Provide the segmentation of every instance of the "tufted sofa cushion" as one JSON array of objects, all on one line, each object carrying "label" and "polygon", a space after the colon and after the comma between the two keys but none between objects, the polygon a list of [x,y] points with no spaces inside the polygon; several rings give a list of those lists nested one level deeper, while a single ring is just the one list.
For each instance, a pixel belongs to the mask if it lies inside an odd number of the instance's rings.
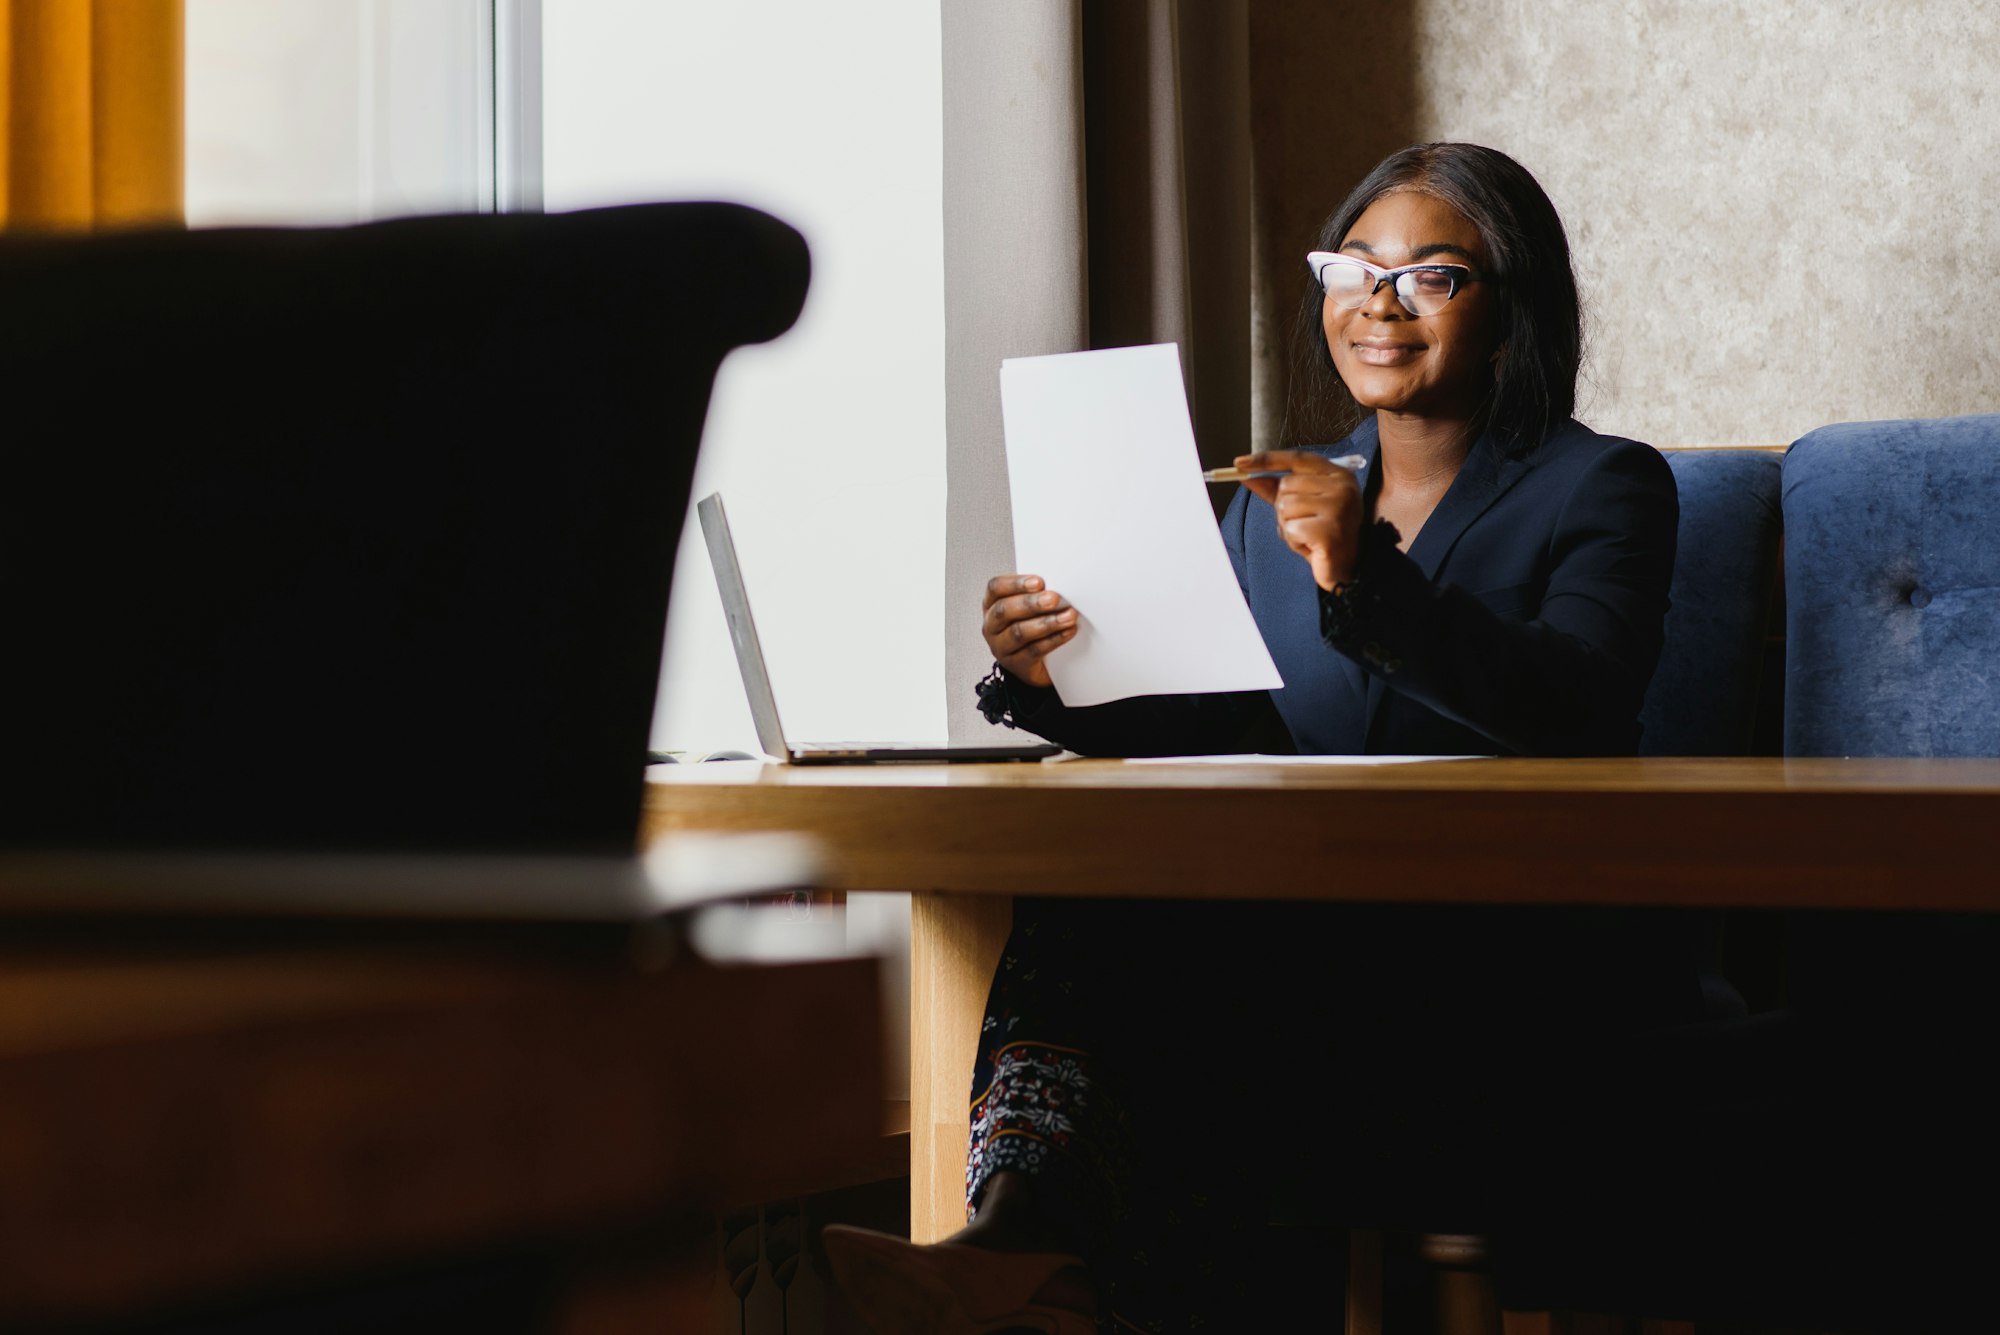
[{"label": "tufted sofa cushion", "polygon": [[1785,749],[1789,755],[2000,756],[2000,414],[1943,419],[1848,423],[1817,429],[1792,445],[1783,466],[1783,516],[1786,538],[1787,647]]},{"label": "tufted sofa cushion", "polygon": [[1756,451],[1691,449],[1665,452],[1679,490],[1680,512],[1677,551],[1663,651],[1642,711],[1641,754],[1695,756],[1748,754],[1751,750],[1771,599],[1776,591],[1781,526],[1779,496],[1782,459],[1776,454]]}]

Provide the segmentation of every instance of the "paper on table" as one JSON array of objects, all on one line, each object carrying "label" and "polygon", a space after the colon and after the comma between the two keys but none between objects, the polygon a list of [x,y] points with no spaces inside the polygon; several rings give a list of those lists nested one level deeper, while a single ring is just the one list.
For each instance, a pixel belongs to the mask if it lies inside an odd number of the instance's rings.
[{"label": "paper on table", "polygon": [[1271,689],[1283,686],[1242,595],[1211,510],[1188,415],[1177,347],[1166,344],[1005,360],[1000,372],[1017,567],[1068,598],[1079,614],[1078,635],[1048,658],[1049,672],[1066,704],[1086,706],[1137,695]]},{"label": "paper on table", "polygon": [[1135,765],[1264,764],[1273,765],[1352,766],[1374,766],[1455,760],[1488,759],[1493,757],[1470,755],[1302,755],[1224,754],[1163,757],[1129,758],[1125,763]]}]

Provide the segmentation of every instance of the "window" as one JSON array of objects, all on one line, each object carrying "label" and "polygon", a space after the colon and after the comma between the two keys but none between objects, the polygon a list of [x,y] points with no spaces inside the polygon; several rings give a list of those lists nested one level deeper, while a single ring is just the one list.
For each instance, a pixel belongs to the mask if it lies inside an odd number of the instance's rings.
[{"label": "window", "polygon": [[186,0],[187,207],[191,225],[343,223],[401,215],[538,206],[538,0]]},{"label": "window", "polygon": [[[858,6],[779,0],[713,5],[637,0],[567,0],[543,7],[543,186],[550,210],[653,199],[722,198],[759,206],[801,229],[813,249],[813,284],[799,326],[774,343],[732,353],[716,384],[695,493],[724,492],[787,731],[811,740],[943,738],[944,391],[940,38],[936,0],[901,0]],[[691,513],[679,553],[655,746],[696,751],[757,748],[704,549]]]}]

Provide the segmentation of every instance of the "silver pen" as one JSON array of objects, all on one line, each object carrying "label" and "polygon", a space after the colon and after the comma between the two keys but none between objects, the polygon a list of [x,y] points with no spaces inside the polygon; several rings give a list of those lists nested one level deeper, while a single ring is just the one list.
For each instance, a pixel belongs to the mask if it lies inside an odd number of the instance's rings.
[{"label": "silver pen", "polygon": [[[1245,472],[1234,467],[1207,469],[1203,473],[1203,480],[1208,483],[1223,483],[1240,482],[1247,479],[1281,477],[1287,476],[1291,470],[1266,470]],[[1332,458],[1329,462],[1357,473],[1366,467],[1366,458],[1356,453]]]}]

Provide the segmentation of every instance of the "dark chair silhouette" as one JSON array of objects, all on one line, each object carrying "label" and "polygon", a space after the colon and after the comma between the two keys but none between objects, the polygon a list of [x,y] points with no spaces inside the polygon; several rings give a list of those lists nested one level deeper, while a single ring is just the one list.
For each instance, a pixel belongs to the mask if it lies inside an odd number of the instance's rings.
[{"label": "dark chair silhouette", "polygon": [[[635,850],[672,571],[712,382],[731,348],[781,335],[800,313],[810,270],[804,239],[778,220],[736,205],[680,203],[557,215],[423,218],[335,230],[236,230],[0,241],[0,371],[8,417],[0,449],[0,606],[6,607],[0,853],[144,851],[125,865],[197,862],[158,853],[277,850],[288,867],[450,863],[469,850],[474,882],[502,860],[552,878],[535,911],[566,918],[574,890],[531,854],[628,856]],[[623,1306],[550,1304],[577,1257],[540,1261],[537,1238],[591,1222],[591,1247],[667,1246],[707,1197],[588,1206],[527,1187],[494,1200],[539,1201],[498,1232],[442,1215],[319,1255],[298,1240],[346,1237],[289,1220],[240,1293],[209,1294],[216,1267],[158,1291],[198,1306],[140,1323],[238,1330],[527,1328]],[[438,937],[468,1024],[499,1014],[481,1000],[546,973],[551,1011],[632,1015],[630,936],[577,938],[540,922],[490,956],[476,931]],[[323,1118],[295,1097],[251,1099],[238,1120],[256,1129],[302,1119],[304,1133],[271,1135],[258,1161],[353,1160],[379,1198],[391,1179],[354,1147],[426,1144],[336,1130],[380,1101],[367,1085],[419,1050],[452,1069],[453,1053],[377,1045],[332,1008],[327,1032],[358,1052],[313,1091],[339,1113]],[[438,1082],[491,1114],[463,1127],[472,1146],[530,1144],[549,1129],[497,1084],[476,1100],[478,1060]],[[193,938],[109,915],[87,923],[88,942],[152,950],[262,941],[204,921]],[[288,1217],[316,1203],[210,1187],[202,1155],[225,1129],[188,1127],[181,1175],[197,1219],[217,1201],[284,1201]],[[258,1001],[235,1000],[215,1049],[261,1073],[259,1047],[222,1040],[263,1030]],[[313,948],[375,942],[374,928],[306,919]],[[736,894],[755,890],[756,858],[724,871]],[[371,943],[352,967],[360,996],[380,959]],[[421,860],[339,856],[420,851]],[[154,1060],[138,1032],[135,1065]]]},{"label": "dark chair silhouette", "polygon": [[639,205],[567,215],[440,217],[325,230],[252,229],[0,241],[0,372],[9,408],[0,496],[0,601],[9,611],[0,693],[8,703],[0,846],[247,846],[623,853],[634,847],[673,563],[712,380],[729,349],[783,333],[801,310],[810,264],[799,234],[763,213],[727,204]]},{"label": "dark chair silhouette", "polygon": [[[2000,1180],[1990,1132],[2000,1114],[1982,1058],[2000,1021],[2000,991],[1992,983],[2000,938],[1992,919],[1960,914],[1797,914],[1789,924],[1785,1005],[1779,1010],[1638,1054],[1626,1074],[1684,1094],[1644,1143],[1654,1154],[1595,1219],[1599,1250],[1581,1262],[1642,1253],[1650,1260],[1645,1310],[1758,1326],[1886,1332],[1976,1329],[1991,1323],[1990,1260],[2000,1235],[1990,1204]],[[1840,424],[1798,440],[1783,461],[1786,634],[1784,733],[1786,755],[2000,756],[2000,683],[1989,666],[2000,645],[2000,558],[1991,539],[2000,501],[2000,415],[1930,421]],[[1635,1311],[1615,1282],[1596,1284],[1592,1307]]]},{"label": "dark chair silhouette", "polygon": [[[1751,754],[1755,748],[1769,627],[1779,585],[1781,456],[1774,450],[1687,449],[1665,451],[1681,497],[1677,552],[1662,654],[1642,709],[1642,755],[1699,756]],[[1426,1260],[1438,1268],[1443,1328],[1467,1331],[1498,1326],[1502,1299],[1513,1309],[1586,1308],[1630,1310],[1616,1275],[1579,1276],[1560,1251],[1575,1239],[1565,1231],[1556,1238],[1429,1234],[1419,1243]],[[1684,939],[1687,954],[1712,956],[1718,921],[1709,913],[1667,912],[1652,915],[1649,932]],[[1714,1023],[1729,1023],[1745,1013],[1742,998],[1715,967],[1703,977],[1705,1011]],[[1479,1275],[1488,1262],[1489,1247],[1501,1255],[1499,1298],[1485,1289]],[[1530,1328],[1520,1316],[1508,1316],[1510,1327]]]}]

